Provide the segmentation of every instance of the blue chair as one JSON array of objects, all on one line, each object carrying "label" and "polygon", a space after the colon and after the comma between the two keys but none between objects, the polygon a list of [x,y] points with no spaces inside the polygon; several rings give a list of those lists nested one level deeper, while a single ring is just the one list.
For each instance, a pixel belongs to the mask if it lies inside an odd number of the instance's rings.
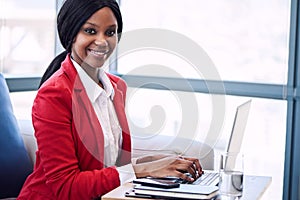
[{"label": "blue chair", "polygon": [[2,74],[0,74],[0,198],[6,198],[17,197],[27,176],[32,172],[33,166],[25,147],[24,144],[17,121],[15,117],[10,99],[9,92],[6,82]]}]

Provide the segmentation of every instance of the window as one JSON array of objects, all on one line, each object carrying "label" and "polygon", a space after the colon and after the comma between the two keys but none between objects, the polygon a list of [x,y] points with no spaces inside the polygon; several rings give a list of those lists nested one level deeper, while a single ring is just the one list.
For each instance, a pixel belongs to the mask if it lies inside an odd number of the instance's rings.
[{"label": "window", "polygon": [[[124,33],[137,29],[152,28],[157,28],[171,30],[183,35],[192,40],[202,48],[212,60],[218,71],[222,80],[273,83],[287,83],[288,44],[290,7],[290,1],[274,0],[261,1],[257,0],[239,1],[215,0],[211,1],[195,0],[190,0],[184,3],[176,0],[166,0],[162,1],[156,0],[151,1],[145,0],[121,0],[124,19]],[[161,51],[150,51],[144,48],[144,51],[132,52],[126,56],[126,64],[122,65],[122,59],[120,59],[119,70],[120,73],[126,73],[132,68],[128,67],[127,59],[131,66],[140,65],[140,59],[135,59],[140,57],[144,60],[149,61],[153,64],[158,63],[162,63],[182,74],[192,66],[177,57],[168,53]],[[190,73],[185,77],[199,78],[203,78],[195,73]],[[178,42],[178,46],[183,45]]]},{"label": "window", "polygon": [[[290,1],[223,1],[205,1],[193,0],[184,2],[175,0],[158,1],[140,0],[122,0],[121,5],[124,22],[124,29],[118,52],[118,73],[122,74],[132,88],[128,89],[127,109],[132,132],[136,137],[153,137],[157,134],[163,134],[187,137],[207,142],[207,136],[215,137],[209,142],[218,150],[224,150],[231,129],[236,106],[250,98],[253,99],[249,118],[241,150],[245,153],[245,174],[272,176],[273,181],[262,199],[281,199],[283,192],[284,172],[287,105],[285,93],[288,75]],[[224,104],[223,111],[217,113],[213,98]],[[215,120],[220,120],[217,127],[211,127]],[[217,92],[214,89],[215,84],[222,89]],[[210,91],[203,92],[205,87],[212,87]],[[226,94],[222,97],[215,95],[219,93]],[[200,92],[193,93],[199,87]],[[199,80],[193,85],[193,80]],[[220,114],[219,118],[213,117]],[[181,86],[186,83],[186,87]]]},{"label": "window", "polygon": [[55,1],[45,1],[31,0],[27,1],[17,0],[1,0],[1,24],[0,31],[1,37],[0,60],[0,68],[2,73],[17,75],[33,75],[33,74],[41,76],[48,64],[52,59],[54,55],[55,35]]},{"label": "window", "polygon": [[[25,85],[22,79],[32,77],[41,76],[54,56],[55,52],[55,25],[56,13],[55,0],[50,1],[30,0],[25,1],[21,0],[0,0],[0,14],[1,12],[0,31],[0,72],[5,74],[5,78],[19,80],[15,85],[24,90],[29,90],[25,87],[36,88],[38,82],[36,79],[32,79],[31,83],[27,81]],[[27,91],[29,92],[11,93],[11,98],[18,118],[22,118],[31,119],[31,108],[33,100],[36,93],[35,91]],[[12,90],[16,90],[16,88],[9,88]],[[15,79],[18,76],[21,80]],[[11,84],[13,81],[9,81]]]}]

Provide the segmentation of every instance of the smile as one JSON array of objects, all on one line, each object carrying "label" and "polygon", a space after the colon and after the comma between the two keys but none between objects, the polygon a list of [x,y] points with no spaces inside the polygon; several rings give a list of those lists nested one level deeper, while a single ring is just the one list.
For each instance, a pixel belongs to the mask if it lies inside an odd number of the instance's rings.
[{"label": "smile", "polygon": [[91,53],[97,56],[101,56],[105,55],[110,51],[108,50],[103,50],[99,51],[93,50],[89,50],[90,52]]}]

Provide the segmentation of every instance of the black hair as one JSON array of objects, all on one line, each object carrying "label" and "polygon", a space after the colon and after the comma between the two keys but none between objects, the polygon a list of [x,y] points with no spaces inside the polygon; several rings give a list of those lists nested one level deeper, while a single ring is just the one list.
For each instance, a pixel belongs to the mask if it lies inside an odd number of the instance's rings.
[{"label": "black hair", "polygon": [[119,41],[121,36],[123,26],[122,17],[118,3],[114,0],[65,0],[58,14],[57,19],[57,28],[60,41],[65,50],[57,56],[54,59],[50,64],[42,77],[39,87],[54,73],[60,68],[61,64],[64,60],[66,58],[67,54],[71,52],[72,44],[74,40],[80,29],[83,25],[95,12],[104,7],[109,7],[112,11],[117,19],[118,27],[117,31]]}]

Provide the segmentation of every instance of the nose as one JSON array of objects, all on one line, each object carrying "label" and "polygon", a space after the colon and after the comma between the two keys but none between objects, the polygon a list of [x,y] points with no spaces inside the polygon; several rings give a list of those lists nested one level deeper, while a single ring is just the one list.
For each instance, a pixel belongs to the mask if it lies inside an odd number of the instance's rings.
[{"label": "nose", "polygon": [[97,46],[100,46],[104,47],[108,46],[108,43],[104,35],[103,34],[99,34],[96,38],[94,42]]}]

